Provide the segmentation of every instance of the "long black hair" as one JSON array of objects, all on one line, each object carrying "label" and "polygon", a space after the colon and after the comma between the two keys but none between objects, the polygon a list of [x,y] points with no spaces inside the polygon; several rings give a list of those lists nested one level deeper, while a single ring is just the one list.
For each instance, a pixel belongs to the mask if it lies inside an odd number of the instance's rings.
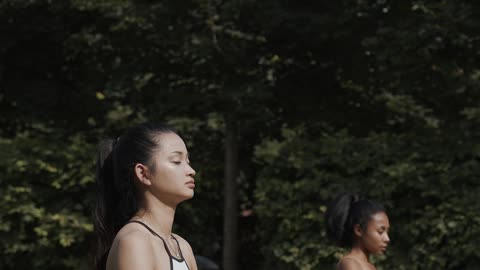
[{"label": "long black hair", "polygon": [[370,219],[374,215],[381,212],[385,212],[384,207],[379,203],[358,194],[353,194],[345,193],[338,196],[330,204],[327,209],[325,216],[327,231],[327,236],[337,245],[341,247],[352,247],[354,240],[354,225],[358,224],[365,230]]},{"label": "long black hair", "polygon": [[114,238],[117,233],[122,227],[138,210],[138,204],[136,190],[134,182],[134,166],[139,163],[143,164],[155,171],[151,159],[153,151],[160,147],[160,135],[166,133],[173,133],[178,134],[175,130],[167,125],[145,123],[131,127],[120,137],[113,139],[107,139],[100,142],[98,149],[98,156],[96,168],[96,172],[97,194],[96,199],[94,227],[97,241],[95,260],[95,269],[102,270],[106,269],[106,260]]}]

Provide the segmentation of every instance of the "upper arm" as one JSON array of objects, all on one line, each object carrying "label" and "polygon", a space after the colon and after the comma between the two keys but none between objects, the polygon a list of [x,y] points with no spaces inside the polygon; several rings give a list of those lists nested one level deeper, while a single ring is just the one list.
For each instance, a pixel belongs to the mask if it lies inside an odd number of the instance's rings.
[{"label": "upper arm", "polygon": [[108,269],[115,270],[126,270],[137,269],[154,270],[154,256],[153,256],[151,244],[147,237],[140,232],[139,232],[126,235],[122,237],[112,246],[113,250],[112,256]]},{"label": "upper arm", "polygon": [[351,259],[345,258],[346,259],[342,259],[337,266],[337,270],[362,270],[362,268],[360,264],[356,261]]}]

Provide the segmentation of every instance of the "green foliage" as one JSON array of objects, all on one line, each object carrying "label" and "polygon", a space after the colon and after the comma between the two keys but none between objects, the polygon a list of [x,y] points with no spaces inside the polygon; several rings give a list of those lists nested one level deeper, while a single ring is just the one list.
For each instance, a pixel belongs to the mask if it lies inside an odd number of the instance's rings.
[{"label": "green foliage", "polygon": [[57,269],[62,269],[74,267],[78,269],[89,269],[91,260],[85,250],[88,245],[88,237],[93,231],[91,219],[93,170],[92,152],[93,148],[80,134],[69,138],[62,138],[52,132],[42,129],[18,134],[16,138],[2,141],[2,151],[9,153],[1,161],[0,168],[4,173],[1,181],[2,185],[0,207],[1,231],[2,269],[25,269],[31,267]]},{"label": "green foliage", "polygon": [[353,47],[360,51],[350,66],[337,61],[336,79],[340,88],[337,93],[344,102],[331,107],[320,101],[317,115],[307,120],[307,125],[293,123],[281,137],[266,138],[256,149],[256,159],[261,169],[256,191],[257,203],[256,207],[263,239],[274,239],[265,246],[266,253],[275,256],[299,269],[322,269],[333,268],[340,252],[326,241],[323,220],[326,203],[342,191],[364,192],[385,203],[392,221],[392,250],[377,262],[380,269],[473,269],[480,259],[469,239],[480,239],[480,225],[475,217],[480,207],[474,196],[479,190],[478,180],[480,169],[478,151],[479,137],[476,112],[478,97],[475,61],[478,57],[473,46],[478,36],[470,31],[480,26],[470,12],[475,6],[432,2],[397,3],[362,1],[351,6],[348,24],[353,27],[355,21],[371,23],[369,27],[360,27],[359,47]]},{"label": "green foliage", "polygon": [[307,132],[292,127],[289,131],[292,135],[287,135],[280,141],[265,140],[263,144],[257,147],[256,156],[263,168],[257,183],[256,197],[257,201],[256,210],[261,220],[259,229],[266,239],[272,239],[269,245],[265,245],[266,251],[295,266],[299,269],[317,269],[332,268],[341,251],[335,248],[326,240],[323,217],[327,203],[340,193],[345,191],[366,193],[385,203],[391,220],[392,251],[378,263],[383,269],[456,269],[476,265],[479,259],[474,244],[466,239],[477,239],[480,235],[480,224],[475,214],[480,209],[474,195],[480,190],[476,180],[480,173],[480,164],[475,156],[449,146],[446,140],[442,144],[448,151],[436,147],[440,142],[430,137],[423,139],[418,136],[412,137],[373,133],[363,138],[356,138],[343,131],[333,132],[324,129]]},{"label": "green foliage", "polygon": [[207,0],[189,1],[85,0],[51,1],[47,0],[19,1],[0,2],[0,23],[5,34],[0,45],[0,172],[0,254],[0,269],[89,269],[91,265],[94,160],[96,143],[104,137],[116,137],[126,126],[143,121],[166,121],[178,128],[188,145],[198,184],[194,200],[182,204],[178,210],[175,229],[188,239],[196,252],[220,260],[221,250],[225,117],[235,117],[239,130],[240,143],[239,178],[241,252],[240,261],[242,268],[263,269],[332,269],[343,252],[326,241],[323,220],[327,202],[342,191],[363,191],[385,203],[392,223],[392,247],[387,256],[375,259],[379,269],[472,269],[479,264],[480,256],[475,244],[480,237],[479,205],[476,198],[480,173],[479,92],[480,81],[478,4],[468,1],[320,1],[307,3],[296,1]]}]

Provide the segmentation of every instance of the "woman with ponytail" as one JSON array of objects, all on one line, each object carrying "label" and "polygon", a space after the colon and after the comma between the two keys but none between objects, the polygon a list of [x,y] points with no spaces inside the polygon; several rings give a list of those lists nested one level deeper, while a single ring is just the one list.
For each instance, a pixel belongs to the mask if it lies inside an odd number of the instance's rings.
[{"label": "woman with ponytail", "polygon": [[142,124],[130,128],[121,137],[102,141],[99,146],[96,177],[98,191],[96,205],[94,226],[97,239],[97,252],[95,260],[95,269],[100,270],[149,269],[196,270],[197,268],[192,249],[186,240],[171,232],[176,208],[179,203],[194,196],[194,169],[190,166],[188,154],[185,144],[174,129],[164,125]]},{"label": "woman with ponytail", "polygon": [[367,199],[355,194],[342,194],[335,199],[329,206],[327,210],[325,219],[327,223],[327,235],[337,246],[350,248],[349,253],[342,258],[337,266],[337,270],[373,270],[377,268],[370,262],[370,254],[381,254],[385,252],[390,240],[388,234],[389,226],[389,220],[385,210],[382,205],[372,200]]}]

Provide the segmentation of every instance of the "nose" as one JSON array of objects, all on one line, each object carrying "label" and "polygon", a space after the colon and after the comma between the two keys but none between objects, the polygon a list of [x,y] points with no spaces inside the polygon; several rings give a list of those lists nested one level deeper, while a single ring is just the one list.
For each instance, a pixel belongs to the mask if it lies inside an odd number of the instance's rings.
[{"label": "nose", "polygon": [[384,241],[387,243],[391,242],[390,241],[390,239],[388,233],[387,234],[386,232]]},{"label": "nose", "polygon": [[196,172],[190,165],[189,163],[188,166],[187,175],[192,177],[195,176]]}]

